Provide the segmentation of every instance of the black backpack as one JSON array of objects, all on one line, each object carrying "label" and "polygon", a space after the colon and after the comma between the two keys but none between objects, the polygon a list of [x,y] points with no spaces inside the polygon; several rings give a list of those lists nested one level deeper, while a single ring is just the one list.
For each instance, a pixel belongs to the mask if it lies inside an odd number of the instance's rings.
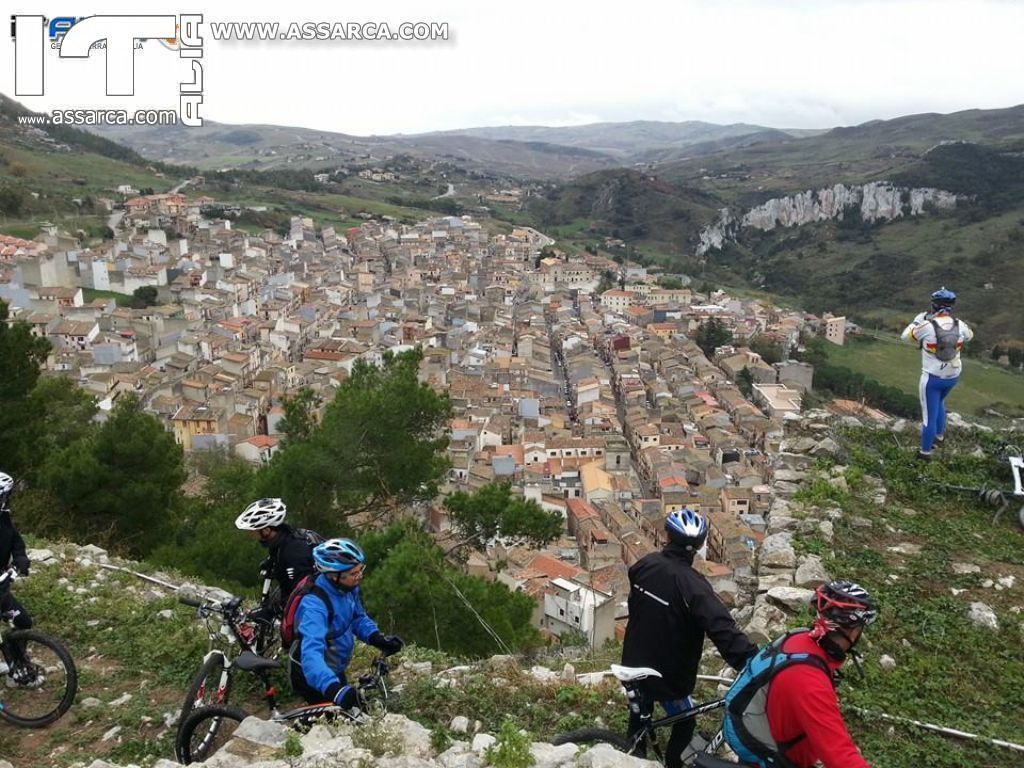
[{"label": "black backpack", "polygon": [[293,536],[305,541],[312,548],[325,541],[324,537],[310,529],[294,527],[293,529]]}]

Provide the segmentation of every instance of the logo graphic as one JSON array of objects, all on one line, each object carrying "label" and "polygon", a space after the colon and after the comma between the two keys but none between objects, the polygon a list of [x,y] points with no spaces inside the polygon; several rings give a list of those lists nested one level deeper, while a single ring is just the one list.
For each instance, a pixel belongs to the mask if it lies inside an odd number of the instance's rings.
[{"label": "logo graphic", "polygon": [[191,81],[179,83],[179,119],[185,126],[202,126],[199,108],[203,101],[203,69],[200,60],[203,55],[203,40],[198,31],[203,19],[202,14],[182,14],[178,16],[169,15],[100,15],[84,17],[63,16],[48,20],[40,15],[16,15],[12,17],[12,33],[15,45],[15,94],[19,96],[45,96],[45,50],[47,45],[58,50],[61,59],[87,59],[93,50],[106,49],[105,81],[107,96],[135,96],[135,52],[142,49],[142,40],[158,40],[164,49],[178,52],[180,59],[191,59]]}]

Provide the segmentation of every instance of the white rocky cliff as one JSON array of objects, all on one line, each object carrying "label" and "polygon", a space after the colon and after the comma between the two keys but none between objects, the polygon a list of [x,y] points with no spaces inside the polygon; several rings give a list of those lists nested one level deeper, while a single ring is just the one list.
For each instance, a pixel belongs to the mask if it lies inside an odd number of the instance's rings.
[{"label": "white rocky cliff", "polygon": [[953,209],[957,203],[957,196],[951,192],[930,188],[913,188],[897,187],[885,182],[874,182],[858,187],[848,187],[842,184],[816,190],[808,190],[792,196],[771,199],[747,212],[737,220],[729,209],[721,209],[718,221],[701,231],[697,252],[699,256],[713,249],[721,249],[727,241],[734,240],[744,226],[768,231],[778,226],[796,226],[826,220],[842,220],[850,209],[858,208],[863,220],[872,222],[880,219],[895,220],[906,215],[915,216],[924,212],[927,203],[941,209]]}]

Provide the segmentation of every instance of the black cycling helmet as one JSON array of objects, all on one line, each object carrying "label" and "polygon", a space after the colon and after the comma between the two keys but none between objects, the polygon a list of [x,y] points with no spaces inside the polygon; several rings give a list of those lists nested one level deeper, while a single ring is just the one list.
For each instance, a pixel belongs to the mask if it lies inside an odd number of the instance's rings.
[{"label": "black cycling helmet", "polygon": [[873,623],[877,617],[877,604],[868,592],[861,586],[851,581],[837,580],[818,587],[811,602],[811,609],[819,621],[823,622],[827,629],[864,627]]}]

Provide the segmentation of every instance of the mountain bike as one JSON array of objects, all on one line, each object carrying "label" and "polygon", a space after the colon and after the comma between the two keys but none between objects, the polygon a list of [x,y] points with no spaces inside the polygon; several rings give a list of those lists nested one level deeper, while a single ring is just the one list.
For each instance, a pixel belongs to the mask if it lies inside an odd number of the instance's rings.
[{"label": "mountain bike", "polygon": [[[0,624],[0,717],[14,725],[27,728],[42,728],[56,721],[66,713],[72,704],[78,689],[78,675],[73,659],[63,644],[52,636],[37,630],[31,629],[4,631],[14,616],[3,615]],[[0,594],[5,593],[19,576],[14,568],[0,573]]]},{"label": "mountain bike", "polygon": [[[297,730],[305,731],[318,721],[329,720],[364,724],[373,716],[386,712],[389,695],[386,679],[390,669],[385,656],[378,656],[372,661],[370,671],[358,678],[357,688],[359,704],[353,709],[345,709],[331,702],[316,703],[282,711],[278,708],[276,689],[269,683],[268,672],[281,667],[277,660],[264,658],[244,651],[235,661],[236,668],[256,675],[264,685],[264,698],[272,721],[281,722]],[[232,738],[238,726],[248,715],[244,710],[224,705],[209,705],[194,710],[179,726],[175,744],[175,756],[179,762],[186,765],[205,761]]]},{"label": "mountain bike", "polygon": [[[181,596],[179,602],[197,609],[197,615],[205,620],[209,638],[208,650],[186,693],[179,718],[180,723],[196,708],[212,704],[226,705],[229,699],[234,665],[240,654],[249,653],[259,656],[272,656],[278,649],[277,621],[250,621],[247,614],[242,608],[242,599],[234,596],[219,603]],[[260,607],[266,608],[270,603],[270,580],[265,578]],[[226,640],[226,647],[221,646]]]},{"label": "mountain bike", "polygon": [[[641,714],[641,728],[631,736],[607,729],[587,727],[556,736],[551,743],[555,745],[570,743],[585,745],[605,743],[626,754],[646,758],[648,747],[660,763],[665,764],[664,750],[659,740],[659,731],[672,728],[676,723],[688,720],[724,707],[725,700],[721,699],[697,705],[683,712],[656,719],[652,717],[653,702],[648,706],[644,701],[639,684],[648,677],[661,676],[658,672],[650,668],[628,667],[612,664],[611,671],[625,688],[630,707],[637,707]],[[699,736],[683,751],[683,764],[706,768],[716,768],[720,762],[735,768],[734,764],[715,759],[712,755],[724,744],[724,734],[720,729],[709,741]]]}]

